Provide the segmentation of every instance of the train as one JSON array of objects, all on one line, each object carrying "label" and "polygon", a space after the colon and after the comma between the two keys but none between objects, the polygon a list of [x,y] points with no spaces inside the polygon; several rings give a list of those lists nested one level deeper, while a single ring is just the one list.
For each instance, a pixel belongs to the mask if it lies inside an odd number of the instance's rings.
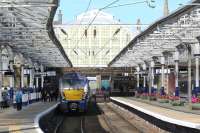
[{"label": "train", "polygon": [[64,73],[62,77],[60,78],[59,83],[59,88],[61,96],[61,100],[59,105],[60,111],[65,113],[72,112],[87,112],[87,108],[90,95],[89,96],[90,91],[89,87],[89,83],[86,77],[78,73],[74,72],[72,73]]}]

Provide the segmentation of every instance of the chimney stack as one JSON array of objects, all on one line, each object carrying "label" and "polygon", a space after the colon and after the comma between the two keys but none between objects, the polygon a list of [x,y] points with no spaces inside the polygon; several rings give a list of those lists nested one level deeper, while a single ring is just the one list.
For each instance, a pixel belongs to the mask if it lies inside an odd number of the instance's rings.
[{"label": "chimney stack", "polygon": [[164,5],[164,16],[168,16],[169,14],[169,13],[168,0],[165,0]]},{"label": "chimney stack", "polygon": [[58,17],[58,24],[62,24],[62,19],[63,15],[61,10],[59,10]]},{"label": "chimney stack", "polygon": [[139,33],[141,32],[141,21],[142,20],[138,19],[136,25],[137,25],[136,28]]}]

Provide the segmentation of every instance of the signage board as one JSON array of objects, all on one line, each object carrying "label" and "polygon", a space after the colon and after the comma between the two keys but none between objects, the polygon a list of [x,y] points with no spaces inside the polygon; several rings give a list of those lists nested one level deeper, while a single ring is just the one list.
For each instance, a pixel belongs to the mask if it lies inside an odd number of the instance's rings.
[{"label": "signage board", "polygon": [[56,76],[56,71],[48,71],[46,72],[36,72],[35,75],[39,75],[48,76]]}]

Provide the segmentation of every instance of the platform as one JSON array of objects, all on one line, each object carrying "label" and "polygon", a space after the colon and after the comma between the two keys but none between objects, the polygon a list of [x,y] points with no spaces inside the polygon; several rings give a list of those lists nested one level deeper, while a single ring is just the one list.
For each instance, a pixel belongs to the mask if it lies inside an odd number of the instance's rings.
[{"label": "platform", "polygon": [[129,98],[115,97],[111,97],[111,100],[122,104],[130,107],[136,110],[153,117],[165,122],[181,126],[188,128],[190,128],[200,130],[200,115],[190,113],[186,113],[179,111],[177,111],[169,109],[156,106],[151,105],[146,103],[139,102]]},{"label": "platform", "polygon": [[7,133],[7,132],[18,133],[36,133],[38,129],[37,128],[39,127],[35,127],[35,125],[34,121],[37,116],[38,115],[56,104],[55,102],[39,102],[23,107],[24,108],[20,111],[15,110],[17,109],[12,108],[12,107],[7,109],[1,110],[0,111],[0,132]]}]

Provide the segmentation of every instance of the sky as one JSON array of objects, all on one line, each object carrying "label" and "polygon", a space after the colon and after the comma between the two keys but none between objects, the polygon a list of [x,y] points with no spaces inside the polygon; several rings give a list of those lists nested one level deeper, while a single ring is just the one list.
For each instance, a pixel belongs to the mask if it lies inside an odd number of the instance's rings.
[{"label": "sky", "polygon": [[[126,23],[135,24],[138,18],[140,18],[142,24],[150,24],[152,23],[163,16],[163,10],[164,0],[155,0],[155,8],[151,8],[147,6],[148,5],[144,3],[127,6],[108,9],[102,10],[105,12],[113,15],[116,19],[121,21],[121,23]],[[88,6],[90,0],[60,0],[60,4],[59,9],[61,9],[63,13],[63,19],[64,23],[72,22],[76,19],[74,18],[81,13],[85,12]],[[103,7],[114,1],[115,0],[91,0],[91,3],[89,7],[89,10],[102,8]],[[189,0],[168,0],[169,4],[169,8],[170,12],[172,12],[178,8],[180,7],[179,3],[186,4],[191,1]],[[120,0],[114,5],[122,4],[145,1],[143,0]]]}]

